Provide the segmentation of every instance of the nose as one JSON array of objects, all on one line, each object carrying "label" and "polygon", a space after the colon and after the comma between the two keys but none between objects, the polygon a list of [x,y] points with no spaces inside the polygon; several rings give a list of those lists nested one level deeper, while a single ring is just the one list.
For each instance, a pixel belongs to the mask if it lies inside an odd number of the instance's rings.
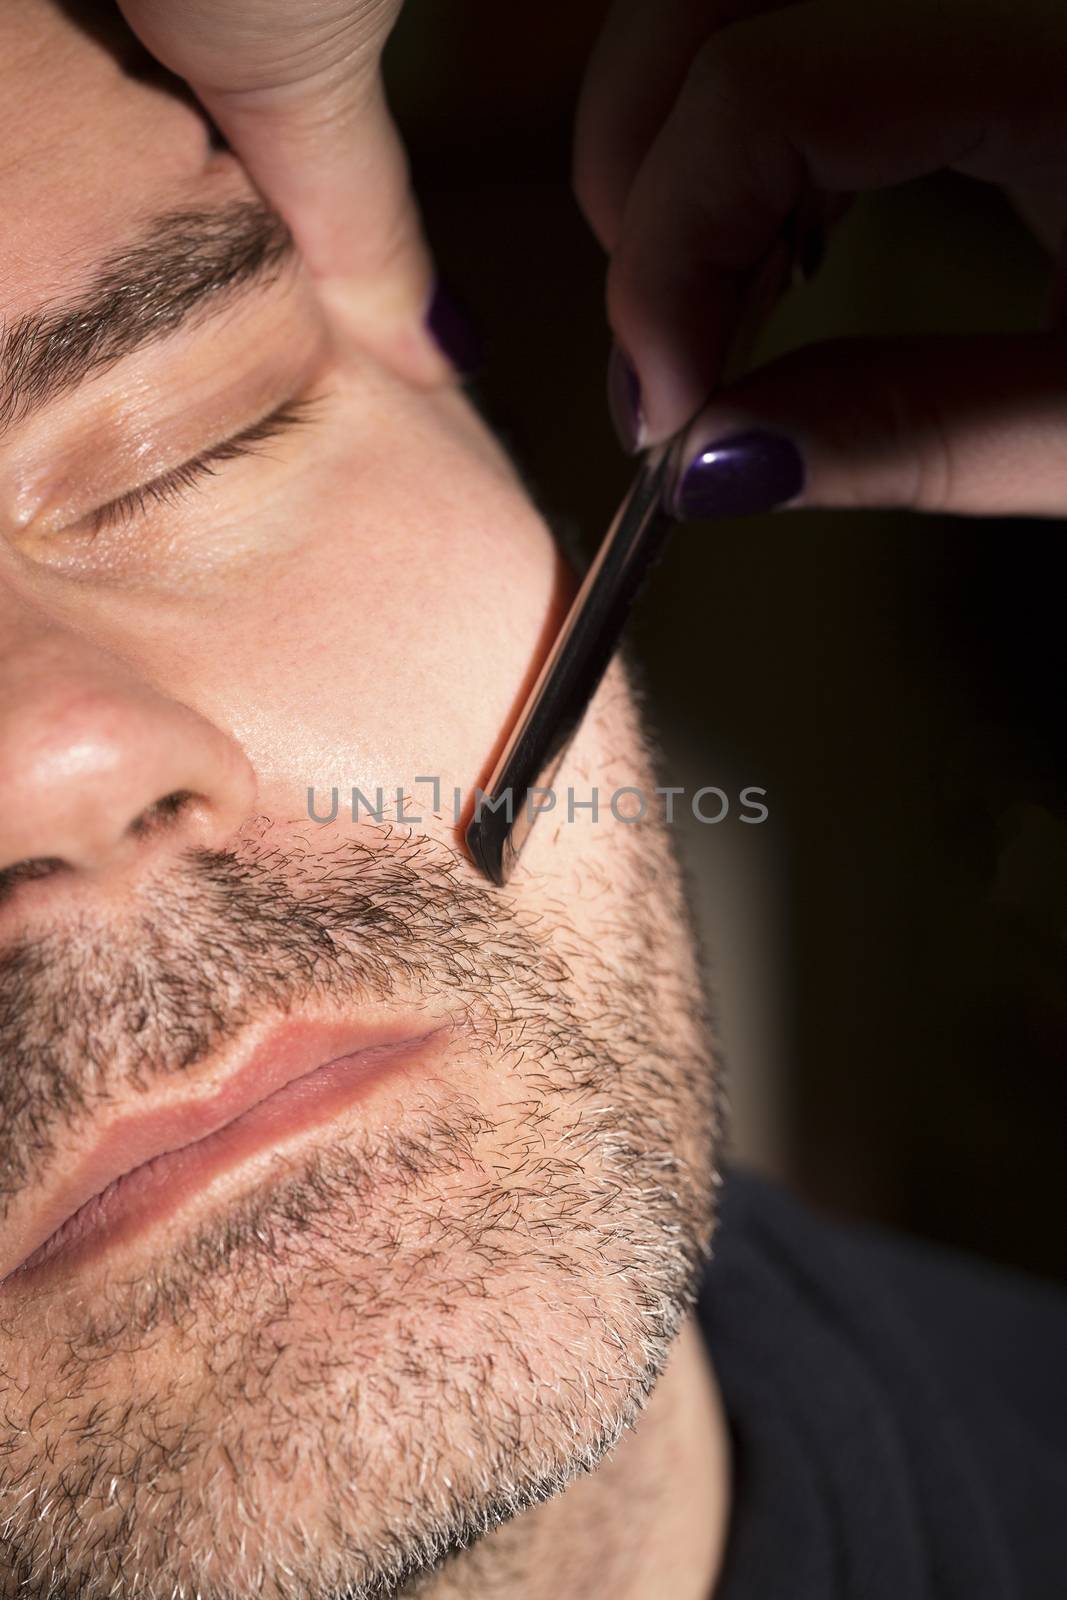
[{"label": "nose", "polygon": [[254,811],[255,773],[237,742],[197,711],[157,690],[121,659],[71,631],[56,627],[13,626],[0,622],[0,892],[21,879],[47,876],[62,867],[96,881],[115,877],[181,847],[217,845]]}]

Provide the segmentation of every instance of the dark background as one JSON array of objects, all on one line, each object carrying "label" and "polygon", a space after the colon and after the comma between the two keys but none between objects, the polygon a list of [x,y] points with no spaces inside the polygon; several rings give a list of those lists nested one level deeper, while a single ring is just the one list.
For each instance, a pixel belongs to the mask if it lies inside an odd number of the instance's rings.
[{"label": "dark background", "polygon": [[[768,789],[769,822],[690,827],[682,840],[719,997],[740,1153],[821,1204],[1067,1278],[1064,1067],[1067,1062],[1067,823],[1063,719],[1065,532],[1061,523],[811,511],[680,529],[632,627],[667,759],[668,782]],[[577,84],[605,6],[580,0],[556,9],[504,7],[490,0],[410,0],[387,56],[387,79],[442,277],[470,311],[486,352],[473,391],[553,520],[576,528],[587,549],[601,536],[633,469],[615,445],[604,405],[604,262],[569,193],[570,138]],[[1049,261],[1002,194],[966,180],[942,177],[863,199],[841,223],[819,277],[782,303],[759,346],[763,356],[819,336],[853,332],[1028,329],[1040,326]]]}]

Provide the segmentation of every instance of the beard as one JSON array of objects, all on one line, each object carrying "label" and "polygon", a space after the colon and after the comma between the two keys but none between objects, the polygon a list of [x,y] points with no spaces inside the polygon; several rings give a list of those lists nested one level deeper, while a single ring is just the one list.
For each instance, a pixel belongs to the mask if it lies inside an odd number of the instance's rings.
[{"label": "beard", "polygon": [[474,883],[461,856],[430,837],[273,825],[262,818],[228,851],[192,851],[142,885],[111,928],[84,922],[10,948],[0,964],[0,1218],[86,1120],[188,1072],[260,1016],[424,1008],[460,1021],[456,1059],[406,1091],[401,1115],[307,1138],[260,1183],[188,1227],[137,1272],[110,1264],[102,1289],[0,1298],[0,1596],[5,1600],[329,1600],[413,1594],[448,1558],[597,1465],[644,1408],[694,1298],[713,1232],[721,1110],[707,1018],[675,865],[662,831],[616,827],[597,877],[575,887],[596,906],[579,927],[535,885],[507,894]]}]

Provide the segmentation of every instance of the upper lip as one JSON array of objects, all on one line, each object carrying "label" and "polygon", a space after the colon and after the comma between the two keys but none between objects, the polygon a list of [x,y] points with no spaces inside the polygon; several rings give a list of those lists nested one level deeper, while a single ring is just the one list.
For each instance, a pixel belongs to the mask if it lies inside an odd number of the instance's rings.
[{"label": "upper lip", "polygon": [[160,1099],[151,1109],[112,1116],[81,1147],[81,1155],[60,1149],[39,1187],[28,1198],[25,1207],[17,1207],[0,1236],[0,1285],[90,1199],[104,1191],[112,1182],[157,1157],[202,1140],[244,1114],[293,1081],[330,1062],[379,1046],[424,1036],[435,1030],[424,1022],[406,1027],[395,1022],[363,1026],[288,1020],[244,1044],[239,1062],[220,1080],[216,1072],[212,1086],[194,1097]]}]

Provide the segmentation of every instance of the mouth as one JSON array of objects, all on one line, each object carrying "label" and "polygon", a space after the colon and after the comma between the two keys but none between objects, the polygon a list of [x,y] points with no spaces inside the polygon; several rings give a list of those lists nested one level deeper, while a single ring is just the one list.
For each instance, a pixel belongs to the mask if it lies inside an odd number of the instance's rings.
[{"label": "mouth", "polygon": [[243,1066],[209,1094],[115,1120],[18,1229],[10,1247],[0,1238],[0,1299],[11,1292],[39,1287],[155,1230],[191,1202],[253,1165],[257,1156],[272,1153],[312,1129],[326,1125],[366,1095],[385,1076],[419,1066],[441,1049],[453,1027],[448,1021],[428,1028],[385,1026],[374,1029],[290,1022],[256,1044]]}]

